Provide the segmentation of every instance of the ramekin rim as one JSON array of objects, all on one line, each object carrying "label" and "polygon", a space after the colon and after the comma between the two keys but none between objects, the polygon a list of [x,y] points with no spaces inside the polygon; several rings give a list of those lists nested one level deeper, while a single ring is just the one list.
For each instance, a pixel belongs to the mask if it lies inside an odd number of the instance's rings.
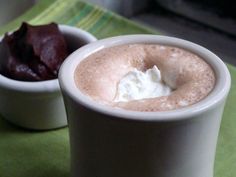
[{"label": "ramekin rim", "polygon": [[[54,92],[58,92],[60,91],[60,87],[58,82],[58,78],[53,79],[49,80],[37,81],[21,81],[12,79],[0,74],[0,88],[2,88],[16,91],[23,92],[35,93],[42,92],[50,92],[48,93]],[[58,24],[60,31],[62,31],[62,33],[70,33],[79,36],[88,42],[93,42],[97,40],[95,36],[94,36],[90,33],[80,28],[75,27],[67,25],[62,24]],[[1,36],[0,38],[0,42],[2,40],[3,36]]]}]

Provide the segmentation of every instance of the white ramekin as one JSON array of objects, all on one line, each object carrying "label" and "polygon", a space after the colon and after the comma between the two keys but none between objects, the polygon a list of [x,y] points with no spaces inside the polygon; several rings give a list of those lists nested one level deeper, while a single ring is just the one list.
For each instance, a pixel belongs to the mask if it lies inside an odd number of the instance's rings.
[{"label": "white ramekin", "polygon": [[[33,82],[19,81],[8,78],[0,74],[0,114],[7,120],[19,126],[26,128],[40,130],[52,129],[62,127],[67,125],[67,121],[63,102],[58,81],[58,79],[49,80],[45,81],[39,81]],[[65,38],[70,50],[75,50],[84,45],[93,42],[97,39],[91,34],[78,28],[64,25],[59,25],[59,28],[65,37]],[[0,56],[4,58],[4,51],[0,50]]]}]

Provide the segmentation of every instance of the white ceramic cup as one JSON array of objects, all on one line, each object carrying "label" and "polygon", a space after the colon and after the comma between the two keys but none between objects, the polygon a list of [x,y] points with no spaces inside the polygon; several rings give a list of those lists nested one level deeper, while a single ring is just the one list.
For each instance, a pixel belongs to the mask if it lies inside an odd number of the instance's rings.
[{"label": "white ceramic cup", "polygon": [[[67,121],[66,116],[64,105],[59,86],[58,79],[44,81],[30,82],[13,80],[6,77],[0,74],[0,113],[4,118],[13,123],[19,126],[26,128],[40,130],[44,130],[57,128],[62,127],[67,125]],[[78,28],[64,25],[59,25],[59,29],[64,35],[70,51],[78,49],[79,47],[94,41],[97,39],[89,33]],[[5,53],[0,45],[0,58],[6,57]]]},{"label": "white ceramic cup", "polygon": [[[170,37],[154,35],[127,35],[101,40],[85,46],[74,52],[63,64],[60,70],[59,76],[59,80],[63,95],[68,117],[71,149],[71,168],[73,177],[89,177],[93,176],[104,177],[213,177],[213,172],[215,153],[219,129],[224,106],[230,87],[231,80],[229,72],[225,64],[214,54],[208,50],[194,43],[179,39]],[[101,49],[113,46],[133,43],[145,43],[169,45],[179,47],[195,53],[204,59],[211,65],[215,72],[216,78],[216,84],[213,90],[207,97],[195,104],[184,108],[163,112],[141,112],[118,109],[103,105],[97,103],[82,93],[76,86],[74,79],[75,70],[78,65],[84,58]]]}]

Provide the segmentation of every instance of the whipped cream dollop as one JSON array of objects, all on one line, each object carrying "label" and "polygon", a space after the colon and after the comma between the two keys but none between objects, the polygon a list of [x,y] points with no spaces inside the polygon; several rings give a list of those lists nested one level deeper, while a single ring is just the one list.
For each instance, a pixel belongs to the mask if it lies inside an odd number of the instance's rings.
[{"label": "whipped cream dollop", "polygon": [[144,72],[140,71],[135,68],[134,70],[127,73],[119,82],[117,88],[116,96],[114,100],[116,102],[125,102],[133,100],[137,100],[141,99],[158,97],[165,96],[169,95],[171,93],[172,89],[162,81],[161,77],[161,73],[157,66],[153,66],[153,68],[149,69]]}]

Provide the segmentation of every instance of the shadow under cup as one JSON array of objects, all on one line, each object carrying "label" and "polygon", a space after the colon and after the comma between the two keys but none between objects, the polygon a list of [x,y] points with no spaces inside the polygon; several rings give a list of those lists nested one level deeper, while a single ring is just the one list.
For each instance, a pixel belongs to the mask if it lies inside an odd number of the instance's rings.
[{"label": "shadow under cup", "polygon": [[[81,48],[68,57],[68,58],[61,68],[59,75],[59,80],[63,95],[68,117],[71,149],[71,171],[73,177],[89,177],[93,176],[106,177],[209,177],[213,177],[213,172],[215,153],[219,129],[224,106],[230,87],[231,80],[229,72],[226,66],[218,57],[208,50],[196,44],[183,40],[171,37],[152,35],[129,35],[110,38],[98,41]],[[170,111],[160,112],[141,112],[118,109],[99,104],[81,93],[76,86],[74,79],[74,72],[80,61],[89,55],[103,48],[119,45],[132,43],[144,43],[170,45],[185,49],[198,55],[211,65],[215,72],[216,78],[216,84],[213,90],[207,97],[195,104],[187,107]]]}]

